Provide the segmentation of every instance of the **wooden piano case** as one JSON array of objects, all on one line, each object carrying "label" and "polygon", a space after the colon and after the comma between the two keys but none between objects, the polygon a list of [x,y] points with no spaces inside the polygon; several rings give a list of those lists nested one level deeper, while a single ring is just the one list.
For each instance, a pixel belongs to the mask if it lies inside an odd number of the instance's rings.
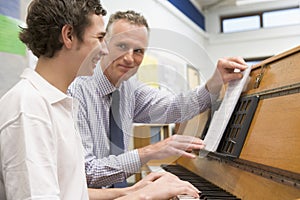
[{"label": "wooden piano case", "polygon": [[[300,199],[300,46],[268,59],[258,64],[253,66],[250,75],[251,80],[247,87],[246,92],[242,93],[241,98],[250,97],[257,97],[258,100],[255,111],[250,122],[238,156],[232,157],[222,153],[218,154],[211,153],[205,158],[197,158],[193,160],[182,158],[178,159],[177,163],[211,182],[228,191],[242,199],[270,199],[274,200],[295,199]],[[189,134],[194,135],[191,130],[197,130],[200,137],[204,130],[204,126],[198,124],[205,124],[204,117],[208,113],[204,113],[196,117],[185,125],[183,134]],[[239,130],[234,134],[239,135]]]}]

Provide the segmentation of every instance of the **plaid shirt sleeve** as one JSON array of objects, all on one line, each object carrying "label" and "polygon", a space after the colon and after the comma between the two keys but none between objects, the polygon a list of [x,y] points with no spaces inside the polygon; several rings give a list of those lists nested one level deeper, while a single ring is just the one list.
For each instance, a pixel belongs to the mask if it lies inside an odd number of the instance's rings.
[{"label": "plaid shirt sleeve", "polygon": [[200,113],[204,111],[211,106],[212,102],[211,95],[204,86],[200,86],[195,89],[190,91],[180,93],[176,95],[168,93],[164,91],[160,91],[156,89],[148,87],[144,87],[141,89],[136,91],[136,98],[134,122],[139,123],[159,123],[161,124],[178,123],[186,121],[192,118]]},{"label": "plaid shirt sleeve", "polygon": [[[140,159],[137,150],[128,151],[118,156],[109,155],[109,141],[104,132],[106,131],[98,131],[92,127],[98,126],[98,124],[93,122],[89,112],[97,111],[100,108],[95,108],[100,102],[93,103],[94,90],[93,84],[88,81],[84,84],[85,87],[81,87],[82,85],[76,85],[85,79],[84,78],[77,79],[71,86],[67,92],[76,99],[78,105],[75,117],[77,128],[80,133],[85,151],[85,169],[88,187],[95,188],[107,187],[114,183],[122,181],[140,169],[141,165]],[[99,121],[101,119],[95,118]],[[89,94],[93,94],[90,97]],[[102,116],[99,113],[98,116]],[[97,128],[103,128],[102,126]]]}]

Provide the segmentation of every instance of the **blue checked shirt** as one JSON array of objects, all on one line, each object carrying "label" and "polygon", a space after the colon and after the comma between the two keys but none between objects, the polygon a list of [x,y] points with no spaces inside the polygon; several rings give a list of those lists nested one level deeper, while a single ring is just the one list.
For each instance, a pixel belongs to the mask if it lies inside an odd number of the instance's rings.
[{"label": "blue checked shirt", "polygon": [[[111,102],[110,94],[116,89],[103,74],[100,67],[98,65],[93,76],[85,77],[79,77],[73,82],[68,91],[70,95],[77,99],[79,104],[77,112],[77,127],[81,135],[83,144],[86,150],[85,159],[85,167],[88,185],[95,188],[106,187],[114,183],[122,181],[134,173],[138,172],[142,165],[137,150],[131,150],[117,156],[110,155],[109,132],[109,110]],[[129,140],[133,135],[132,127],[134,123],[144,123],[165,124],[181,122],[188,120],[201,112],[205,111],[211,104],[211,99],[209,93],[203,85],[194,90],[189,92],[176,95],[150,87],[137,81],[133,76],[128,81],[124,81],[119,88],[120,92],[120,115],[124,137],[125,149],[128,149]]]}]

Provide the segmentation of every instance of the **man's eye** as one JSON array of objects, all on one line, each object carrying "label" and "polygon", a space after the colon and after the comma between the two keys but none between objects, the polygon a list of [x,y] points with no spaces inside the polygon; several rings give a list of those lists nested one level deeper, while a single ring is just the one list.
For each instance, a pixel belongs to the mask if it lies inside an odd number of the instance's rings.
[{"label": "man's eye", "polygon": [[144,54],[144,49],[135,49],[134,52],[140,54]]},{"label": "man's eye", "polygon": [[118,44],[117,46],[122,50],[127,50],[127,45],[125,44]]}]

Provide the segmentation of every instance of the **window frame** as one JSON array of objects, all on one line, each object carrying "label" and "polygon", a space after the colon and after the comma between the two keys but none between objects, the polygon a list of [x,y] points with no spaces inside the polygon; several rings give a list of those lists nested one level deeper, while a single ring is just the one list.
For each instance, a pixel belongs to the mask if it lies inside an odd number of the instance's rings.
[{"label": "window frame", "polygon": [[[247,12],[242,14],[238,14],[228,15],[220,16],[220,21],[221,33],[231,33],[242,32],[242,31],[224,32],[223,21],[230,19],[240,18],[244,17],[259,16],[260,20],[258,21],[260,22],[259,27],[261,28],[257,29],[253,29],[256,30],[258,30],[264,28],[265,28],[263,22],[263,14],[266,13],[276,11],[280,11],[292,9],[296,9],[299,8],[300,10],[299,6],[291,6],[289,7],[282,8],[276,9],[271,9],[259,11],[253,12]],[[280,27],[282,26],[277,26]]]}]

